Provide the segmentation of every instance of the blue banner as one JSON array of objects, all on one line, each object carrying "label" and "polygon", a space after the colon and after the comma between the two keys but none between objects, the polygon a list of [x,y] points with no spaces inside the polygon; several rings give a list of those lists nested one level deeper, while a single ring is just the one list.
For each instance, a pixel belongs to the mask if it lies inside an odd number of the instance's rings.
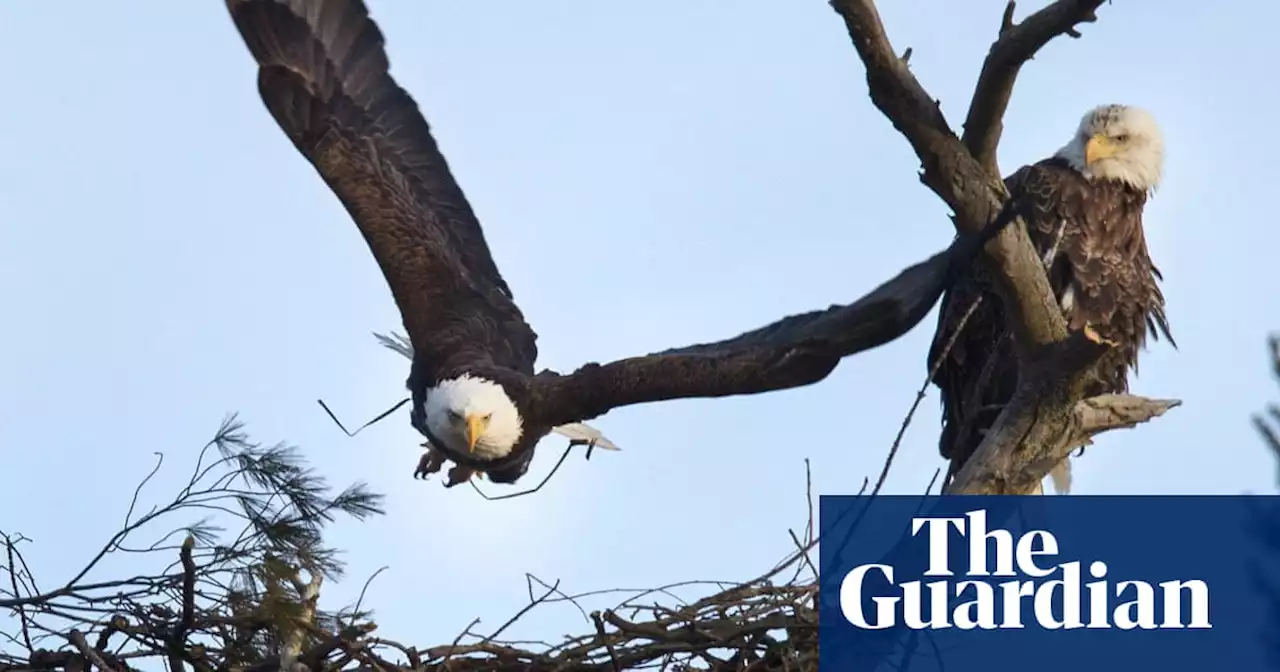
[{"label": "blue banner", "polygon": [[1280,670],[1280,496],[824,496],[820,498],[819,672],[908,670],[912,672],[1138,670]]}]

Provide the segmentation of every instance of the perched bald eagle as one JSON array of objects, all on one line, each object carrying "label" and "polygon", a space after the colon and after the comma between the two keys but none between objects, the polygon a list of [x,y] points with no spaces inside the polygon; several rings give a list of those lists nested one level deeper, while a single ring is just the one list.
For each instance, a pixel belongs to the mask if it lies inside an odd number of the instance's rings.
[{"label": "perched bald eagle", "polygon": [[535,374],[536,339],[490,255],[481,226],[441,154],[416,103],[390,76],[381,32],[360,0],[225,0],[234,22],[258,66],[258,90],[271,116],[339,198],[361,232],[390,287],[410,339],[395,348],[412,359],[407,385],[412,399],[411,423],[427,439],[429,450],[415,474],[436,471],[445,457],[456,463],[449,486],[483,472],[494,482],[513,483],[526,472],[538,440],[554,430],[585,441],[601,441],[599,433],[580,423],[620,406],[671,399],[751,394],[812,384],[826,377],[844,356],[874,347],[906,333],[927,314],[947,286],[962,274],[987,238],[1002,226],[999,220],[980,235],[956,240],[946,251],[912,267],[853,304],[789,317],[725,341],[690,346],[604,364],[588,363],[568,376],[545,370]]},{"label": "perched bald eagle", "polygon": [[[1070,330],[1083,330],[1091,339],[1115,343],[1093,370],[1087,396],[1127,392],[1129,369],[1137,371],[1139,350],[1144,348],[1148,333],[1176,345],[1169,332],[1164,299],[1158,283],[1163,278],[1149,256],[1143,229],[1143,207],[1160,182],[1165,152],[1162,135],[1152,115],[1140,109],[1122,105],[1104,105],[1087,112],[1070,141],[1050,158],[1022,168],[1004,180],[1013,200],[1022,202],[1029,236],[1045,263],[1049,278]],[[931,370],[958,329],[959,334],[931,381],[940,389],[943,414],[939,450],[950,462],[948,480],[959,471],[1015,391],[1018,381],[1017,361],[1001,304],[983,268],[977,264],[944,295],[927,365]],[[1056,489],[1063,493],[1070,487],[1066,461],[1053,474]],[[973,311],[961,329],[964,314]]]}]

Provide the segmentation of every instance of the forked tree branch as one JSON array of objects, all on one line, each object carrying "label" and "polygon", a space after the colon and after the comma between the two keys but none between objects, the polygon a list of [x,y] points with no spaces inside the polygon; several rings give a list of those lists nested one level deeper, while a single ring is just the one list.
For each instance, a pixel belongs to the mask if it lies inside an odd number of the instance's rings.
[{"label": "forked tree branch", "polygon": [[1075,38],[1081,37],[1074,26],[1080,23],[1096,21],[1095,9],[1102,4],[1102,0],[1081,2],[1056,2],[1045,7],[1016,24],[1012,21],[1017,2],[1010,0],[1002,17],[998,38],[993,44],[983,64],[964,125],[963,143],[978,162],[995,175],[1000,175],[996,154],[1003,127],[1002,120],[1009,103],[1019,69],[1053,38],[1065,34]]},{"label": "forked tree branch", "polygon": [[[832,0],[831,4],[842,18],[865,68],[871,100],[911,144],[923,166],[922,180],[956,212],[956,226],[963,231],[977,232],[998,213],[1009,195],[999,174],[981,164],[948,125],[938,105],[893,50],[873,0]],[[1010,324],[1020,351],[1033,350],[1061,340],[1066,336],[1065,323],[1038,258],[1022,226],[1010,226],[986,246],[987,256],[996,268],[997,284],[1007,309],[1014,313]],[[1002,115],[1008,102],[989,102],[1000,98],[999,90],[1011,89],[1018,67],[1006,58],[1028,58],[1048,40],[1038,41],[1042,35],[1066,34],[1078,22],[1090,17],[1102,0],[1058,0],[1036,16],[1057,18],[1056,32],[1045,30],[1044,20],[1007,26],[987,57],[983,70],[987,83],[979,82],[976,103],[991,115]],[[1001,128],[999,120],[981,119],[972,112],[967,122],[971,130],[969,144],[987,146],[994,155]],[[1001,43],[1018,47],[999,48]]]},{"label": "forked tree branch", "polygon": [[[1103,0],[1058,0],[1019,23],[1013,21],[1013,3],[1006,8],[998,37],[986,57],[966,120],[963,140],[950,128],[938,104],[914,76],[890,42],[873,0],[831,0],[831,5],[842,18],[855,48],[864,65],[871,100],[909,142],[923,165],[921,181],[945,201],[955,213],[954,221],[960,232],[978,231],[999,212],[1008,196],[995,160],[1004,114],[1020,67],[1054,37],[1064,34],[1078,36],[1075,25],[1096,20],[1094,12]],[[1082,338],[1068,338],[1066,325],[1041,263],[1023,226],[1010,226],[987,245],[985,259],[1003,303],[1021,365],[1021,386],[949,490],[954,493],[1008,493],[1024,491],[1012,486],[1025,479],[1037,484],[1056,463],[1046,461],[1077,435],[1077,406],[1084,392],[1084,371],[1101,356],[1103,347]]]}]

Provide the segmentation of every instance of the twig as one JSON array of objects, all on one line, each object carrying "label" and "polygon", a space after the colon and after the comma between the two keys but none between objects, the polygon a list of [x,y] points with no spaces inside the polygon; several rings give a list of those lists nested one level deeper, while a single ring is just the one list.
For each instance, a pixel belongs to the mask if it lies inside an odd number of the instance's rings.
[{"label": "twig", "polygon": [[399,402],[362,425],[353,432],[347,430],[344,425],[322,399],[317,399],[317,402],[331,419],[347,437],[353,438],[364,429],[376,423],[389,416],[404,405],[410,401],[410,398],[404,398]]},{"label": "twig", "polygon": [[589,615],[596,629],[598,641],[605,646],[610,660],[611,666],[614,672],[620,672],[620,668],[617,659],[616,653],[612,644],[606,634],[603,621],[600,612],[594,611]]},{"label": "twig", "polygon": [[495,640],[500,634],[534,608],[542,603],[556,591],[560,582],[558,579],[541,597],[536,600],[532,601],[509,619],[492,634],[481,640],[481,643],[485,643]]},{"label": "twig", "polygon": [[810,542],[814,539],[816,520],[814,513],[814,502],[812,484],[811,466],[809,458],[805,457],[805,467],[806,500],[808,515],[807,515],[805,531],[805,541]]},{"label": "twig", "polygon": [[486,493],[476,484],[474,478],[468,481],[476,492],[483,498],[490,501],[495,501],[509,499],[533,494],[539,491],[556,473],[567,458],[570,453],[577,444],[571,443],[566,448],[549,473],[533,488],[518,492],[501,495],[492,496]]},{"label": "twig", "polygon": [[[14,547],[15,542],[8,534],[3,535],[5,543],[7,555],[8,570],[14,598],[17,599],[21,597],[18,586],[16,562]],[[23,641],[29,655],[34,651],[31,640],[25,606],[20,603],[15,607],[18,613]]]},{"label": "twig", "polygon": [[367,579],[363,585],[360,593],[352,610],[352,615],[349,624],[350,627],[354,627],[356,619],[360,611],[366,592],[374,579],[381,573],[389,568],[387,564],[378,569]]},{"label": "twig", "polygon": [[965,326],[982,302],[980,295],[969,307],[961,319],[945,345],[932,364],[926,378],[919,389],[911,406],[902,421],[883,466],[881,473],[871,494],[875,495],[879,493],[886,479],[897,452],[916,411],[927,393],[928,388],[957,341]]},{"label": "twig", "polygon": [[141,480],[134,490],[128,509],[127,509],[124,523],[125,527],[129,526],[133,513],[135,510],[141,491],[146,485],[158,472],[162,466],[164,461],[164,454],[159,452],[153,452],[157,459],[156,463],[152,470]]},{"label": "twig", "polygon": [[925,497],[929,495],[937,481],[941,473],[941,468],[937,468],[934,473],[926,487],[924,493]]},{"label": "twig", "polygon": [[807,546],[800,541],[799,537],[792,530],[788,528],[788,532],[798,552],[815,577],[819,574],[816,567],[810,559]]},{"label": "twig", "polygon": [[107,664],[100,654],[89,646],[84,634],[77,629],[72,629],[68,635],[68,639],[76,649],[103,672],[115,672],[114,668]]},{"label": "twig", "polygon": [[447,662],[458,648],[462,639],[469,634],[471,634],[471,628],[480,623],[481,619],[477,617],[472,620],[455,638],[448,649],[443,658]]},{"label": "twig", "polygon": [[576,598],[556,589],[554,585],[548,584],[531,573],[526,573],[526,582],[530,600],[534,601],[532,585],[535,582],[543,587],[548,589],[565,600],[571,603],[581,613],[585,620],[590,621],[590,618],[587,612]]}]

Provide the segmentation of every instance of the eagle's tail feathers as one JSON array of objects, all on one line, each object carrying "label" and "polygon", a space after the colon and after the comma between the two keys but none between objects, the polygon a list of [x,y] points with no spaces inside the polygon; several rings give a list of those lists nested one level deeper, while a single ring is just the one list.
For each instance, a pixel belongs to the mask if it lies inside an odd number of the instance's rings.
[{"label": "eagle's tail feathers", "polygon": [[1049,475],[1055,491],[1057,494],[1064,495],[1070,494],[1072,478],[1070,458],[1064,459],[1050,471]]},{"label": "eagle's tail feathers", "polygon": [[585,423],[578,422],[561,425],[553,428],[552,432],[576,441],[581,441],[590,443],[599,448],[616,451],[621,449],[610,440],[599,430]]}]

